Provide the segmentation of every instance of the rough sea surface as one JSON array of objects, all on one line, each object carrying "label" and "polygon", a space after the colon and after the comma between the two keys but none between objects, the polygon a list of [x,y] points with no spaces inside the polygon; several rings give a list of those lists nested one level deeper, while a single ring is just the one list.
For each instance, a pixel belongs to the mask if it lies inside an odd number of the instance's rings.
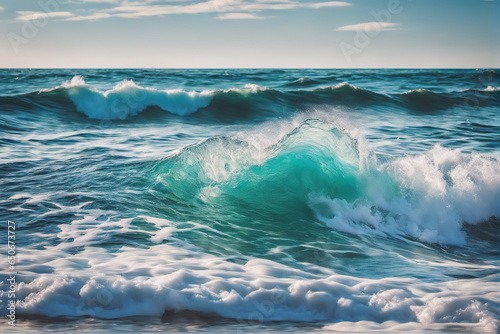
[{"label": "rough sea surface", "polygon": [[17,279],[16,330],[94,331],[199,330],[218,332],[243,331],[438,331],[445,330],[498,332],[500,321],[500,70],[90,70],[0,70],[0,219],[2,223],[0,309],[2,331],[15,330],[8,326],[7,220],[16,223]]}]

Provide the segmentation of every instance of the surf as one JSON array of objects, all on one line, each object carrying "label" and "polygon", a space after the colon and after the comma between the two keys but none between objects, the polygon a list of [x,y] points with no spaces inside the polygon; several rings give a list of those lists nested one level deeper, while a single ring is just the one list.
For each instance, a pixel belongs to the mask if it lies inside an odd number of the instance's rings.
[{"label": "surf", "polygon": [[[256,328],[298,330],[308,329],[370,331],[433,330],[498,331],[500,311],[498,288],[500,208],[497,71],[437,70],[106,70],[69,69],[65,70],[2,70],[0,76],[4,85],[0,99],[1,214],[19,227],[19,280],[16,309],[24,326],[39,330],[39,321],[65,329],[90,323],[93,328],[108,328],[110,319],[121,328],[172,328],[174,323],[191,326],[209,318],[208,330],[243,328],[255,320]],[[6,285],[0,288],[0,314],[5,315]]]},{"label": "surf", "polygon": [[345,130],[334,125],[312,119],[304,122],[273,145],[260,149],[247,142],[227,137],[213,137],[202,143],[185,148],[175,155],[160,162],[150,171],[156,182],[154,189],[167,192],[182,202],[190,203],[248,214],[240,208],[251,208],[280,222],[314,217],[335,230],[355,234],[404,235],[424,242],[465,246],[466,239],[462,224],[477,224],[493,217],[500,217],[500,162],[494,157],[475,153],[469,154],[437,146],[425,153],[381,160]]},{"label": "surf", "polygon": [[19,110],[31,112],[39,108],[47,110],[68,110],[68,103],[72,104],[74,109],[90,119],[103,120],[120,120],[133,119],[148,109],[157,108],[167,113],[180,116],[195,116],[202,112],[218,119],[230,121],[235,119],[262,115],[269,117],[279,116],[281,110],[287,113],[292,113],[316,106],[328,105],[353,108],[383,106],[396,110],[401,109],[409,111],[426,112],[443,111],[459,107],[477,107],[500,106],[500,93],[496,87],[489,86],[482,90],[470,89],[459,91],[435,92],[425,89],[415,89],[402,93],[380,93],[358,87],[347,82],[324,86],[293,89],[294,82],[281,88],[274,88],[252,84],[246,84],[241,87],[223,89],[187,90],[180,88],[159,89],[139,86],[132,80],[124,79],[111,89],[101,90],[87,84],[82,76],[78,75],[56,87],[24,94],[0,97],[4,110]]}]

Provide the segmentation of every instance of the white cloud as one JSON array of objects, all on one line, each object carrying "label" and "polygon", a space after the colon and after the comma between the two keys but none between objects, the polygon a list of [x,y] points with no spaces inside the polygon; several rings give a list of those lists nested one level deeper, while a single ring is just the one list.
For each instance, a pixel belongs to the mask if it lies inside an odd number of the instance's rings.
[{"label": "white cloud", "polygon": [[323,2],[308,4],[307,7],[317,9],[317,8],[334,7],[342,7],[351,6],[351,4],[346,2],[338,1],[331,1],[327,2]]},{"label": "white cloud", "polygon": [[225,13],[223,14],[218,16],[219,19],[262,19],[265,17],[258,16],[254,14],[248,13]]},{"label": "white cloud", "polygon": [[287,2],[261,2],[257,3],[240,0],[208,0],[208,1],[185,5],[137,5],[119,6],[108,10],[115,16],[131,18],[138,17],[152,16],[174,14],[195,14],[202,13],[225,12],[255,12],[265,10],[280,10],[297,8],[301,3],[291,1]]},{"label": "white cloud", "polygon": [[398,23],[380,22],[367,22],[369,23],[364,23],[352,25],[343,26],[336,29],[338,31],[385,31],[400,30],[400,24]]},{"label": "white cloud", "polygon": [[25,21],[41,19],[50,18],[65,18],[74,16],[75,15],[69,12],[45,12],[23,11],[16,11],[19,16],[18,15],[17,20]]},{"label": "white cloud", "polygon": [[75,16],[64,19],[66,21],[75,21],[94,20],[104,19],[110,17],[111,17],[111,15],[106,13],[95,13],[90,15],[84,16]]},{"label": "white cloud", "polygon": [[120,1],[115,0],[80,0],[80,2],[91,3],[116,3]]},{"label": "white cloud", "polygon": [[0,11],[3,11],[4,9],[5,8],[0,6]]},{"label": "white cloud", "polygon": [[290,0],[255,0],[255,2],[260,3],[290,3],[294,1]]},{"label": "white cloud", "polygon": [[[148,1],[142,2],[127,2],[121,5],[102,11],[98,14],[77,16],[67,19],[72,21],[81,20],[101,19],[111,17],[134,18],[174,14],[220,13],[219,18],[262,18],[252,13],[267,10],[283,10],[299,8],[309,8],[313,9],[329,7],[340,7],[349,6],[349,3],[341,1],[333,1],[314,3],[302,3],[298,1],[289,0],[210,0],[193,3],[188,0],[184,0],[190,4],[147,4]],[[86,1],[102,1],[100,0],[83,0]],[[232,14],[226,16],[225,14]]]}]

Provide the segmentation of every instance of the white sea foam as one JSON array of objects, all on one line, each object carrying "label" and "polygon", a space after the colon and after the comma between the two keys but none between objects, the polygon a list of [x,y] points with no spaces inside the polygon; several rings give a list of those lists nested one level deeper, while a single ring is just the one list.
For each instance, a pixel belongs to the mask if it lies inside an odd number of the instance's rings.
[{"label": "white sea foam", "polygon": [[[362,136],[351,122],[333,114],[325,117],[319,113],[307,114],[325,118],[333,122],[328,124],[315,124],[316,130],[308,129],[307,134],[300,138],[302,144],[308,144],[314,147],[327,145],[332,152],[331,158],[335,160],[344,173],[352,173],[342,162],[350,161],[349,165],[357,167],[358,188],[360,195],[354,200],[348,200],[334,190],[330,191],[338,196],[319,195],[313,190],[309,195],[310,205],[320,220],[333,229],[353,234],[404,235],[429,243],[465,245],[467,241],[463,223],[476,224],[494,217],[500,217],[500,161],[491,155],[475,153],[466,153],[436,145],[428,152],[396,158],[382,164],[369,149]],[[208,158],[203,175],[213,175],[217,171],[219,176],[210,178],[214,183],[231,178],[231,174],[240,173],[241,166],[263,163],[274,156],[274,145],[301,123],[306,115],[298,116],[291,121],[263,123],[257,130],[238,133],[236,137],[251,145],[236,148],[222,145],[213,148],[210,144],[202,154]],[[341,129],[345,134],[341,140],[333,138],[326,133],[332,128]],[[342,141],[354,141],[356,151],[342,149]],[[229,160],[234,170],[227,170],[225,162]],[[320,183],[316,188],[321,189]]]},{"label": "white sea foam", "polygon": [[77,75],[70,80],[66,81],[60,86],[50,89],[43,89],[39,92],[50,92],[59,89],[64,89],[65,93],[72,101],[75,105],[78,111],[86,114],[89,118],[107,120],[121,119],[122,120],[140,113],[150,106],[156,106],[171,113],[183,116],[188,115],[208,106],[216,93],[225,93],[234,92],[244,95],[253,94],[268,90],[269,88],[260,86],[255,84],[246,84],[241,88],[233,88],[225,90],[205,90],[200,92],[192,91],[186,91],[182,89],[171,89],[161,90],[139,86],[131,80],[124,80],[120,82],[112,89],[103,91],[90,86],[87,84],[82,76]]},{"label": "white sea foam", "polygon": [[257,85],[258,84],[245,84],[243,89],[236,90],[241,92],[244,91],[248,91],[252,93],[260,92],[261,91],[265,91],[269,89],[269,88]]},{"label": "white sea foam", "polygon": [[311,206],[316,209],[319,219],[336,230],[356,234],[362,233],[395,235],[399,234],[411,236],[425,242],[461,245],[466,245],[466,236],[463,230],[463,223],[474,224],[487,220],[493,216],[500,217],[500,162],[489,156],[475,153],[466,154],[456,150],[447,149],[437,145],[427,153],[399,158],[386,164],[378,165],[367,173],[368,182],[365,189],[365,195],[352,203],[340,198],[331,198],[311,196]]},{"label": "white sea foam", "polygon": [[166,111],[179,115],[189,115],[206,106],[211,102],[213,95],[213,91],[207,90],[200,92],[190,91],[190,92],[179,89],[175,89],[159,90],[151,88],[144,88],[137,85],[131,80],[124,80],[116,85],[113,89],[105,91],[101,91],[87,85],[82,76],[74,76],[71,81],[64,82],[61,87],[65,89],[67,94],[76,106],[77,110],[85,114],[90,118],[107,120],[122,119],[136,115],[144,110],[149,106],[157,106]]},{"label": "white sea foam", "polygon": [[[142,249],[124,247],[112,255],[101,248],[87,247],[79,254],[62,258],[60,250],[48,248],[41,259],[39,251],[25,249],[21,270],[40,272],[39,263],[44,263],[46,273],[33,275],[33,281],[19,284],[17,312],[61,316],[95,316],[101,318],[112,318],[136,315],[160,316],[167,310],[186,310],[216,313],[224,317],[256,321],[320,321],[333,322],[331,329],[361,329],[374,326],[380,329],[410,327],[414,329],[445,328],[450,322],[459,327],[495,331],[498,325],[500,295],[495,277],[484,279],[459,280],[448,283],[426,283],[414,278],[390,278],[374,280],[338,275],[332,272],[316,275],[267,260],[250,258],[243,264],[235,264],[222,258],[164,244]],[[6,292],[1,290],[0,295],[3,313]]]},{"label": "white sea foam", "polygon": [[318,88],[321,89],[329,89],[333,90],[338,89],[345,87],[347,87],[354,90],[362,90],[361,88],[349,83],[350,82],[343,82],[338,84],[324,87]]},{"label": "white sea foam", "polygon": [[500,87],[498,87],[489,86],[483,90],[485,91],[492,92],[496,91],[500,91]]},{"label": "white sea foam", "polygon": [[[23,281],[18,285],[17,312],[49,315],[90,316],[111,318],[139,315],[161,316],[165,310],[207,312],[214,312],[225,317],[256,321],[281,320],[326,321],[325,330],[365,331],[370,329],[399,331],[431,329],[478,330],[493,332],[498,331],[500,312],[499,274],[481,278],[453,280],[449,282],[429,282],[415,278],[394,277],[381,279],[369,279],[340,275],[329,269],[306,271],[263,259],[241,256],[239,264],[230,259],[204,253],[193,244],[181,244],[175,234],[186,230],[207,229],[214,233],[222,232],[194,222],[179,223],[155,217],[139,217],[156,227],[155,231],[140,231],[153,245],[145,243],[142,248],[123,247],[114,253],[98,247],[111,233],[139,233],[131,224],[133,219],[101,219],[99,209],[83,215],[80,205],[71,208],[79,214],[71,223],[58,225],[57,238],[61,241],[56,245],[44,245],[43,251],[22,247],[22,261],[17,265]],[[311,204],[321,221],[334,229],[355,234],[372,233],[380,235],[409,235],[424,241],[457,244],[465,244],[463,221],[473,224],[500,213],[500,169],[498,160],[486,155],[465,153],[436,146],[430,152],[398,158],[383,164],[372,158],[359,159],[359,172],[371,183],[363,183],[363,196],[354,201],[310,194]],[[231,173],[220,158],[239,159],[229,147],[213,139],[215,155],[205,151],[203,158],[214,169],[203,175],[214,182],[226,181]],[[264,151],[279,140],[270,129],[269,137],[246,134],[251,150],[262,146]],[[495,270],[494,264],[465,265],[444,261],[428,263],[428,267],[458,267],[468,271]],[[9,201],[23,201],[23,205],[31,205],[52,200],[50,195],[20,193],[9,197]],[[334,126],[318,125],[309,135],[319,138],[308,138],[309,143],[325,142],[325,132]],[[5,312],[7,287],[4,279],[0,285],[0,312]],[[371,155],[360,138],[356,143],[358,157]],[[346,150],[344,160],[357,161],[351,151]],[[49,206],[54,214],[63,207],[58,204]],[[356,130],[344,130],[353,140]],[[240,154],[247,159],[255,159],[248,154]],[[283,124],[282,131],[288,133],[287,126]],[[266,159],[263,153],[258,155],[259,159]],[[83,250],[74,254],[75,247]],[[346,121],[341,127],[350,127]]]},{"label": "white sea foam", "polygon": [[418,93],[432,93],[429,90],[421,88],[417,89],[415,89],[409,90],[403,93],[403,95]]}]

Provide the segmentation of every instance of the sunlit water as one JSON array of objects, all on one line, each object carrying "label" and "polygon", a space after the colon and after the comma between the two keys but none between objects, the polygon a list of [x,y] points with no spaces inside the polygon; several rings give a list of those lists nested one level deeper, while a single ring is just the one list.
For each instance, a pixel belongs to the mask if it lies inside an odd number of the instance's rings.
[{"label": "sunlit water", "polygon": [[[498,331],[500,313],[499,272],[500,183],[500,72],[496,70],[0,70],[1,93],[0,100],[0,214],[6,227],[8,219],[16,223],[17,268],[16,323],[23,330],[137,331],[142,330],[278,331],[457,330]],[[4,271],[0,288],[0,313],[6,316],[8,277]],[[6,241],[1,252],[7,257]],[[3,320],[2,328],[11,330]]]}]

